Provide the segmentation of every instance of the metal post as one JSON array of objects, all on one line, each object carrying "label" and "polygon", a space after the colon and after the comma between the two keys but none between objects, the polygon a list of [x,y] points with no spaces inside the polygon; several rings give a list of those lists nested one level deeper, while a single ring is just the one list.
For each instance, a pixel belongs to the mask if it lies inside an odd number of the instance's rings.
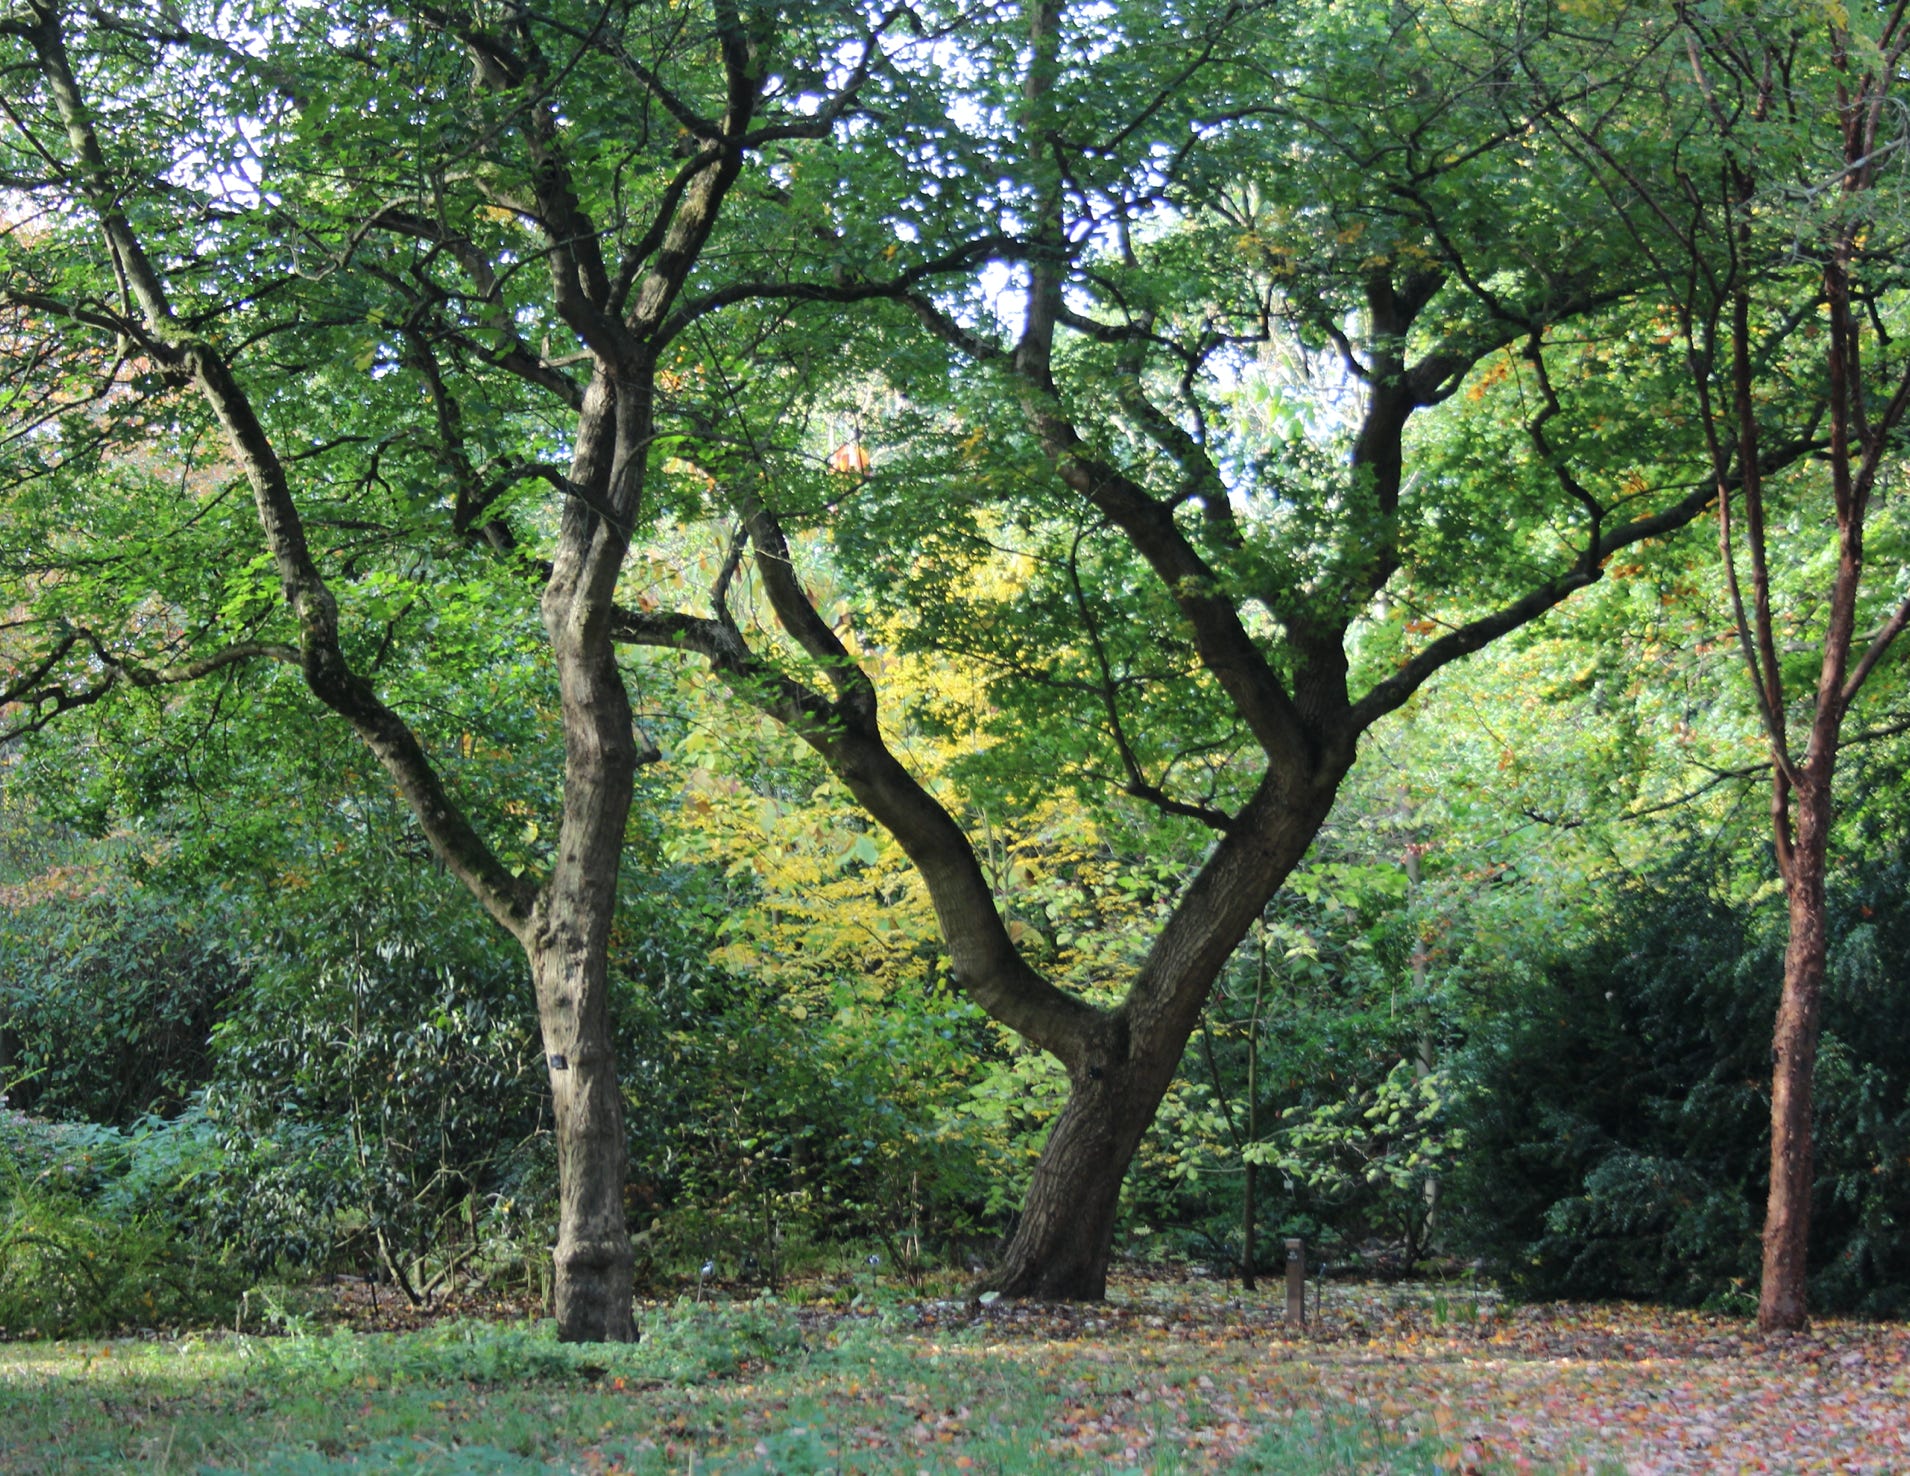
[{"label": "metal post", "polygon": [[1304,1240],[1296,1237],[1285,1239],[1286,1269],[1286,1319],[1289,1324],[1305,1325],[1305,1278],[1306,1274]]}]

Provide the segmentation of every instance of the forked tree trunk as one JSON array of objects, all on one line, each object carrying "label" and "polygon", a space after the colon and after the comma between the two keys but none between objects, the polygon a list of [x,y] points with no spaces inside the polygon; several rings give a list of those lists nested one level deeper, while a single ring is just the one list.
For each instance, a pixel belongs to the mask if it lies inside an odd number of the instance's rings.
[{"label": "forked tree trunk", "polygon": [[1762,1244],[1762,1270],[1758,1324],[1761,1331],[1797,1331],[1807,1325],[1808,1247],[1814,1169],[1812,1109],[1819,1026],[1819,1007],[1827,960],[1825,877],[1829,785],[1800,796],[1797,840],[1785,877],[1789,928],[1782,992],[1773,1035],[1770,1180]]},{"label": "forked tree trunk", "polygon": [[1072,1056],[1069,1097],[1036,1164],[1017,1224],[999,1263],[981,1284],[1007,1295],[1045,1300],[1098,1300],[1105,1296],[1121,1184],[1140,1143],[1176,1073],[1222,967],[1316,836],[1353,754],[1349,746],[1327,756],[1309,783],[1289,786],[1266,784],[1200,873],[1158,938],[1124,1005],[1081,1033]]}]

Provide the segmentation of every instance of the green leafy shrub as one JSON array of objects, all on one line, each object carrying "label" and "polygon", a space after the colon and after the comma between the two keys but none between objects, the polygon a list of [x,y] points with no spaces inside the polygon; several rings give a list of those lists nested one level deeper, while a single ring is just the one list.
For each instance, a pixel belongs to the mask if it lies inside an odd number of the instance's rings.
[{"label": "green leafy shrub", "polygon": [[421,912],[428,900],[413,888],[364,907],[356,931],[289,937],[261,960],[256,981],[214,1034],[219,1074],[208,1099],[235,1169],[217,1187],[227,1237],[258,1270],[282,1260],[312,1264],[341,1243],[422,1298],[430,1259],[442,1273],[456,1256],[469,1263],[482,1250],[484,1223],[531,1197],[524,1192],[547,1148],[538,1128],[543,1089],[541,1060],[520,959],[503,947],[457,946]]},{"label": "green leafy shrub", "polygon": [[1280,1253],[1280,1238],[1295,1234],[1339,1252],[1357,1250],[1389,1268],[1408,1269],[1427,1252],[1430,1229],[1428,1185],[1450,1165],[1462,1136],[1452,1122],[1451,1098],[1463,1085],[1434,1047],[1458,1035],[1454,1001],[1436,984],[1415,978],[1410,958],[1418,919],[1402,867],[1353,858],[1370,844],[1366,837],[1328,835],[1274,901],[1224,973],[1204,1025],[1191,1042],[1180,1074],[1145,1142],[1139,1168],[1154,1175],[1153,1189],[1130,1196],[1152,1226],[1179,1230],[1166,1240],[1225,1275],[1238,1269],[1245,1253],[1242,1209],[1251,1184],[1256,1207],[1256,1272]]},{"label": "green leafy shrub", "polygon": [[206,1163],[202,1135],[148,1122],[133,1132],[43,1123],[9,1112],[0,1123],[0,1337],[79,1336],[141,1328],[196,1326],[228,1319],[245,1282],[231,1256],[197,1236],[180,1206],[189,1202],[189,1177],[181,1178],[183,1166]]},{"label": "green leafy shrub", "polygon": [[878,1012],[844,986],[834,1022],[815,1009],[799,1020],[750,980],[705,976],[673,989],[631,990],[632,1048],[625,1078],[630,1105],[633,1193],[648,1202],[655,1229],[646,1244],[662,1267],[679,1272],[714,1259],[720,1276],[775,1287],[782,1276],[825,1260],[830,1242],[846,1242],[910,1276],[968,1232],[988,1181],[990,1158],[977,1117],[963,1108],[963,1078],[951,1034],[972,1028],[971,1011],[943,997],[909,991]]},{"label": "green leafy shrub", "polygon": [[123,1125],[145,1115],[175,1111],[210,1077],[209,1037],[215,1020],[246,979],[228,938],[193,924],[191,910],[165,888],[136,879],[126,845],[101,846],[86,864],[49,868],[24,889],[16,904],[0,910],[0,1026],[8,1035],[13,1102],[41,1116]]},{"label": "green leafy shrub", "polygon": [[[1466,1066],[1478,1081],[1464,1112],[1471,1142],[1453,1194],[1464,1240],[1512,1284],[1534,1295],[1621,1296],[1723,1304],[1756,1280],[1768,1165],[1770,1033],[1782,968],[1783,914],[1732,898],[1701,852],[1620,888],[1598,940],[1563,960],[1475,1038]],[[1910,859],[1899,850],[1849,865],[1833,889],[1832,962],[1825,992],[1815,1120],[1817,1180],[1812,1222],[1812,1294],[1815,1305],[1897,1316],[1910,1304],[1910,990]]]},{"label": "green leafy shrub", "polygon": [[1358,1085],[1341,1097],[1288,1113],[1276,1135],[1244,1149],[1246,1159],[1274,1168],[1288,1185],[1305,1186],[1330,1213],[1339,1206],[1359,1201],[1369,1224],[1402,1247],[1403,1264],[1410,1266],[1425,1248],[1428,1186],[1450,1167],[1463,1149],[1464,1131],[1452,1125],[1449,1101],[1452,1083],[1446,1072],[1422,1070],[1416,1063],[1401,1060],[1371,1087]]}]

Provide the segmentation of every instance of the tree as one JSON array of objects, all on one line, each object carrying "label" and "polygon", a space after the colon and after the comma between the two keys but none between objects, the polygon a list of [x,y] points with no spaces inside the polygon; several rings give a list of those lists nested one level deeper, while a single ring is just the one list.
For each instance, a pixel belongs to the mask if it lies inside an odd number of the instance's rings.
[{"label": "tree", "polygon": [[[906,286],[877,294],[909,314],[916,336],[889,321],[890,380],[910,405],[874,432],[892,445],[849,483],[803,474],[801,451],[775,435],[797,393],[723,386],[706,417],[754,421],[745,444],[711,434],[686,451],[727,494],[736,517],[735,560],[711,591],[712,614],[643,613],[622,624],[623,639],[697,652],[742,696],[796,730],[903,847],[929,887],[957,985],[991,1015],[1063,1063],[1070,1085],[993,1284],[1008,1293],[1067,1298],[1103,1294],[1119,1186],[1225,963],[1324,822],[1363,735],[1442,668],[1529,623],[1599,577],[1614,553],[1687,526],[1718,492],[1600,360],[1650,318],[1631,293],[1649,275],[1618,211],[1597,209],[1593,169],[1565,149],[1538,158],[1534,117],[1551,99],[1514,81],[1532,58],[1583,77],[1582,104],[1624,110],[1632,73],[1664,45],[1659,29],[1615,23],[1592,39],[1529,16],[1497,33],[1454,13],[1395,4],[1278,13],[1238,5],[1080,8],[1042,0],[1026,9],[1022,58],[983,77],[968,149],[940,142],[930,172],[990,180],[1008,238],[991,256],[1016,289],[1009,307],[981,276],[963,293]],[[1001,675],[992,692],[1024,770],[1021,786],[1102,784],[1211,840],[1110,1009],[1057,986],[998,904],[957,805],[934,794],[900,761],[853,625],[825,616],[796,573],[803,526],[828,531],[869,594],[910,615],[916,639],[987,659]],[[1524,383],[1524,458],[1418,481],[1407,472],[1413,418],[1444,403],[1480,368]],[[1271,362],[1279,355],[1326,356],[1333,368],[1310,413],[1329,450],[1266,433],[1250,392],[1287,393]],[[781,641],[748,632],[731,607],[749,550]],[[1005,544],[1019,571],[1005,599],[978,577]],[[1592,430],[1622,412],[1640,440],[1624,454]],[[1354,403],[1338,438],[1318,398]]]},{"label": "tree", "polygon": [[[1910,20],[1902,4],[1832,9],[1807,26],[1788,7],[1678,8],[1674,57],[1661,82],[1676,111],[1704,131],[1700,148],[1620,161],[1611,132],[1561,109],[1551,117],[1572,148],[1600,168],[1605,188],[1635,222],[1674,306],[1695,421],[1718,489],[1720,562],[1749,688],[1770,752],[1772,841],[1790,928],[1772,1047],[1770,1174],[1758,1319],[1764,1331],[1801,1329],[1807,1319],[1807,1257],[1813,1176],[1812,1093],[1829,938],[1826,881],[1836,802],[1834,779],[1848,718],[1910,621],[1902,584],[1902,527],[1879,490],[1903,448],[1910,365],[1897,342],[1903,309],[1904,205],[1894,126]],[[1804,434],[1814,454],[1777,476],[1769,450],[1774,441]],[[1866,539],[1896,580],[1866,579]]]},{"label": "tree", "polygon": [[[613,638],[633,539],[658,516],[654,470],[665,457],[671,347],[726,298],[721,277],[784,259],[826,274],[838,245],[793,207],[765,160],[831,134],[875,91],[907,118],[912,41],[895,33],[906,11],[627,3],[188,6],[146,13],[25,0],[0,16],[8,89],[0,295],[7,374],[10,623],[0,695],[16,737],[121,691],[215,680],[236,691],[288,671],[376,757],[433,853],[524,948],[536,994],[555,1113],[560,1189],[555,1299],[561,1336],[578,1341],[633,1337],[623,1115],[606,1000],[606,957],[635,771],[657,754],[637,723]],[[437,720],[448,671],[469,685],[539,622],[563,756],[555,817],[487,812],[470,730]],[[708,249],[746,176],[753,218],[714,267]]]}]

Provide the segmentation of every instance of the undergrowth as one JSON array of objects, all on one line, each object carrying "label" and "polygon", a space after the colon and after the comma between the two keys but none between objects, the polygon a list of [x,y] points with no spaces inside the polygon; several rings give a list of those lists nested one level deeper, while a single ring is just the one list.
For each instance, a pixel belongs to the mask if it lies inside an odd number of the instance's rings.
[{"label": "undergrowth", "polygon": [[0,1338],[73,1337],[144,1328],[172,1328],[227,1319],[240,1294],[244,1280],[222,1255],[182,1239],[170,1225],[143,1215],[126,1218],[101,1211],[72,1194],[27,1180],[11,1162],[0,1158]]},{"label": "undergrowth", "polygon": [[360,1334],[341,1328],[324,1335],[266,1339],[251,1344],[262,1370],[272,1379],[393,1390],[439,1384],[501,1386],[537,1383],[572,1385],[640,1383],[684,1385],[734,1376],[751,1368],[763,1368],[809,1351],[793,1311],[765,1301],[678,1308],[668,1315],[651,1319],[640,1342],[632,1344],[579,1344],[558,1342],[552,1322],[495,1324],[472,1320],[446,1321],[420,1331],[400,1334]]},{"label": "undergrowth", "polygon": [[[1305,1399],[1265,1374],[1265,1353],[1250,1342],[1190,1346],[1148,1326],[1108,1340],[1018,1335],[988,1324],[931,1332],[888,1313],[834,1319],[766,1299],[732,1304],[683,1303],[649,1314],[641,1343],[617,1346],[560,1344],[550,1323],[449,1322],[411,1333],[298,1332],[278,1337],[219,1335],[175,1342],[0,1347],[0,1467],[11,1476],[150,1470],[216,1476],[339,1476],[348,1472],[417,1472],[440,1476],[526,1476],[549,1472],[654,1476],[695,1471],[711,1476],[910,1476],[919,1471],[1036,1476],[1084,1470],[1154,1476],[1390,1472],[1413,1476],[1454,1469],[1459,1450],[1429,1404],[1386,1421]],[[1487,1455],[1473,1462],[1481,1476],[1544,1469]],[[1251,1429],[1233,1427],[1243,1399],[1258,1401]]]}]

